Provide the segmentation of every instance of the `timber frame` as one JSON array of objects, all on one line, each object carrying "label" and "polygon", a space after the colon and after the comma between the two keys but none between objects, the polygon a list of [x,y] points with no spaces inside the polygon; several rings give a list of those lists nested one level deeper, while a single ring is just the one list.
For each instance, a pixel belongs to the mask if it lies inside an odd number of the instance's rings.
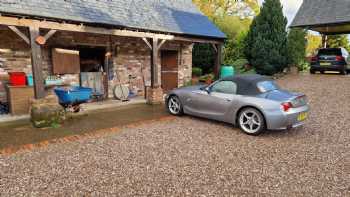
[{"label": "timber frame", "polygon": [[[63,23],[50,21],[4,16],[0,16],[0,25],[4,25],[7,26],[18,35],[27,43],[31,45],[32,67],[34,82],[35,98],[38,99],[45,97],[45,90],[42,69],[41,44],[45,44],[46,41],[58,31],[63,31],[87,33],[99,34],[113,36],[141,38],[151,50],[151,88],[157,88],[161,86],[158,74],[159,73],[158,58],[159,50],[166,41],[183,41],[195,43],[210,43],[214,47],[216,54],[214,70],[216,75],[218,76],[222,60],[222,48],[224,41],[223,39],[205,38],[191,37],[174,35],[141,31],[137,31],[117,29],[111,29],[98,27],[94,27],[82,24],[78,25],[69,23]],[[29,32],[29,38],[16,28],[21,27],[28,28]],[[47,34],[43,36],[39,35],[41,29],[49,30]],[[38,42],[39,38],[43,39],[43,43]],[[109,47],[109,42],[105,44]]]}]

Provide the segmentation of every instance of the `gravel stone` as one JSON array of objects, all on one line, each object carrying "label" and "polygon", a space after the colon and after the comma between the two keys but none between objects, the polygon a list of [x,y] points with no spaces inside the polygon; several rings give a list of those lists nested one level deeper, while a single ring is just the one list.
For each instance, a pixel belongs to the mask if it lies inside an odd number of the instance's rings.
[{"label": "gravel stone", "polygon": [[269,131],[258,137],[248,136],[230,125],[186,116],[165,121],[161,121],[135,128],[125,128],[120,132],[108,134],[102,137],[88,138],[77,141],[51,145],[47,147],[8,156],[0,156],[0,196],[170,196],[350,196],[350,77],[337,75],[291,75],[278,80],[279,84],[286,89],[302,92],[308,95],[312,110],[309,119],[304,127],[287,131]]}]

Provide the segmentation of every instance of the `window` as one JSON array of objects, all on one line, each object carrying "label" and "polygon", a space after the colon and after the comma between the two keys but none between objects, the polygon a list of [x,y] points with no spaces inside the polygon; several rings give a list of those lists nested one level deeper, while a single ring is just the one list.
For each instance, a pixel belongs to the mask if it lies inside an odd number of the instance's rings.
[{"label": "window", "polygon": [[217,83],[212,86],[211,91],[212,92],[222,93],[229,94],[236,94],[237,90],[237,85],[232,81],[221,81]]},{"label": "window", "polygon": [[342,52],[340,48],[328,48],[324,49],[320,49],[318,53],[319,56],[331,56],[342,55]]},{"label": "window", "polygon": [[257,86],[260,91],[260,92],[264,93],[272,91],[277,90],[279,89],[278,85],[273,81],[260,81],[262,82],[258,82],[257,85]]}]

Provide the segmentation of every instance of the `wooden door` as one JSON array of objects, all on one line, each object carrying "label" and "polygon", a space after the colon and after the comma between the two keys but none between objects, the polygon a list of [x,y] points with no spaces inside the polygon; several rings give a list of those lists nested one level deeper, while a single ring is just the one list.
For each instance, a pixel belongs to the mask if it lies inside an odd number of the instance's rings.
[{"label": "wooden door", "polygon": [[93,90],[93,94],[98,95],[104,95],[105,93],[103,81],[104,82],[103,76],[104,77],[102,72],[82,72],[81,75],[81,86],[84,87],[92,88]]},{"label": "wooden door", "polygon": [[176,88],[178,88],[178,51],[174,51],[166,50],[161,52],[161,71],[162,87],[165,93]]}]

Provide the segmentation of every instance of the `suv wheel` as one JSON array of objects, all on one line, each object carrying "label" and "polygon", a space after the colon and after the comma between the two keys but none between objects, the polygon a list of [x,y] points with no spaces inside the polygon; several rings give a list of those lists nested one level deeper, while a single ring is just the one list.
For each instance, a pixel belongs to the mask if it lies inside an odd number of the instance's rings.
[{"label": "suv wheel", "polygon": [[347,69],[345,68],[339,72],[341,73],[339,74],[346,75],[347,75]]},{"label": "suv wheel", "polygon": [[310,69],[310,73],[313,74],[315,74],[315,70]]}]

